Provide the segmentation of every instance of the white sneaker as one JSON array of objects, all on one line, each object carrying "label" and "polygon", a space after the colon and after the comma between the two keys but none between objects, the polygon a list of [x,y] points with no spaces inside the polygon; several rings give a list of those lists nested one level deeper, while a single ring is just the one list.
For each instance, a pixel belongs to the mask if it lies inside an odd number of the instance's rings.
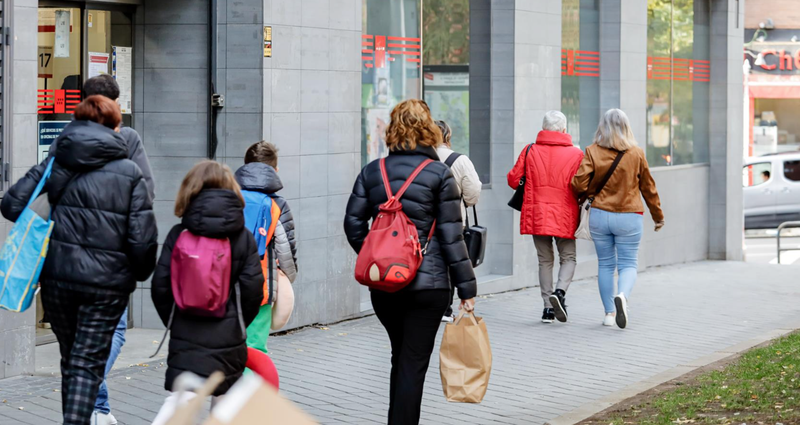
[{"label": "white sneaker", "polygon": [[616,323],[618,327],[622,329],[626,328],[628,321],[628,314],[627,301],[624,294],[618,294],[614,299],[615,306],[617,311],[616,318]]},{"label": "white sneaker", "polygon": [[91,425],[117,425],[118,423],[115,417],[111,414],[106,414],[98,411],[94,411],[92,419]]},{"label": "white sneaker", "polygon": [[610,313],[605,315],[605,317],[603,321],[603,326],[614,326],[615,324],[615,315],[612,313]]},{"label": "white sneaker", "polygon": [[442,317],[442,322],[449,323],[453,323],[454,321],[454,317],[452,316],[446,316],[446,315]]}]

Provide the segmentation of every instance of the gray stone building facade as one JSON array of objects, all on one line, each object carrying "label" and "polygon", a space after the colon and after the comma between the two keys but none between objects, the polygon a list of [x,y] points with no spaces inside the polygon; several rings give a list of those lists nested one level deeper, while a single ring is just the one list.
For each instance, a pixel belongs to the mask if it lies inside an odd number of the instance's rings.
[{"label": "gray stone building facade", "polygon": [[[212,155],[210,145],[215,141],[214,157],[236,169],[248,145],[265,138],[280,147],[279,172],[297,224],[299,276],[294,286],[297,304],[289,328],[338,321],[370,313],[368,293],[351,279],[355,256],[343,235],[342,220],[351,185],[362,165],[376,153],[374,127],[391,104],[407,97],[428,97],[428,78],[442,70],[426,69],[425,51],[424,0],[143,0],[91,1],[1,0],[3,17],[12,34],[3,54],[2,124],[4,129],[3,163],[8,175],[4,190],[38,161],[38,122],[60,118],[44,117],[36,95],[58,71],[49,71],[40,61],[48,51],[49,32],[59,31],[57,10],[72,10],[70,29],[79,57],[71,73],[85,79],[91,70],[89,53],[118,46],[132,48],[130,111],[125,120],[141,134],[157,180],[155,205],[161,241],[177,220],[171,211],[180,181],[193,164]],[[742,260],[741,176],[742,128],[741,47],[744,0],[694,0],[694,16],[706,23],[694,25],[695,40],[704,40],[691,60],[710,64],[710,79],[691,79],[695,114],[692,160],[674,161],[683,148],[676,140],[684,131],[677,106],[682,86],[670,83],[670,101],[660,94],[649,69],[648,30],[656,27],[645,0],[468,0],[469,25],[468,100],[468,149],[485,183],[478,210],[482,224],[490,229],[485,264],[476,270],[481,294],[537,285],[536,254],[530,237],[519,235],[519,215],[505,205],[511,194],[505,176],[526,144],[534,141],[545,111],[570,108],[571,132],[580,146],[588,146],[600,112],[616,106],[629,112],[639,144],[648,151],[666,148],[670,153],[664,164],[652,164],[667,219],[667,227],[657,235],[648,227],[641,253],[640,268],[707,259]],[[33,373],[38,313],[33,309],[21,315],[0,311],[0,378]],[[151,328],[162,327],[150,300],[149,283],[139,283],[130,303],[131,326]],[[578,277],[596,275],[597,260],[592,245],[580,242]],[[271,29],[271,57],[264,57],[264,27]],[[583,76],[573,55],[592,55]],[[666,143],[656,112],[670,116]],[[212,92],[225,96],[224,108],[211,107]],[[514,314],[538,314],[538,305]],[[0,236],[7,234],[11,223],[0,224]],[[378,46],[387,40],[387,58]]]}]

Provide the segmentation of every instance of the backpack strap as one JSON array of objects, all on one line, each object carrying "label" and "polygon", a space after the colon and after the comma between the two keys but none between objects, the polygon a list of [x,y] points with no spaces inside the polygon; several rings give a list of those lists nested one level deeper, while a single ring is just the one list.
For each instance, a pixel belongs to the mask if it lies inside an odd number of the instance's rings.
[{"label": "backpack strap", "polygon": [[240,285],[238,279],[234,285],[234,289],[236,301],[237,314],[241,329],[243,334],[246,339],[246,327],[244,322],[241,304],[241,294]]},{"label": "backpack strap", "polygon": [[425,167],[434,161],[431,159],[427,159],[420,164],[406,180],[404,184],[396,194],[392,194],[388,176],[385,164],[385,158],[380,159],[380,167],[387,196],[390,201],[393,197],[398,202],[404,193]]},{"label": "backpack strap", "polygon": [[458,158],[462,156],[462,154],[455,152],[454,152],[448,156],[444,163],[449,167],[447,168],[452,168],[452,167],[454,163]]},{"label": "backpack strap", "polygon": [[[435,162],[431,159],[427,159],[420,164],[411,174],[397,193],[393,195],[390,186],[385,164],[385,158],[380,159],[380,168],[387,196],[390,201],[393,199],[398,202],[402,196],[414,180],[428,164]],[[423,256],[426,252],[429,244],[434,234],[436,226],[436,221],[435,218],[425,244],[421,251],[422,251]]]},{"label": "backpack strap", "polygon": [[173,321],[176,308],[176,304],[173,303],[172,307],[166,328],[163,336],[158,346],[156,352],[149,358],[153,358],[158,355],[159,352],[162,347],[165,340],[171,328]]}]

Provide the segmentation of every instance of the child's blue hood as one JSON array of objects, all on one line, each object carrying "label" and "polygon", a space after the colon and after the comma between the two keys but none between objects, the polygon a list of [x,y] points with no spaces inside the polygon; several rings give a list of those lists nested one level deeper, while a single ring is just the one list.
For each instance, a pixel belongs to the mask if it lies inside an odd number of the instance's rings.
[{"label": "child's blue hood", "polygon": [[282,183],[275,169],[269,165],[261,163],[252,163],[241,166],[235,173],[235,178],[237,182],[243,190],[255,191],[267,194],[272,194],[277,192],[283,188]]}]

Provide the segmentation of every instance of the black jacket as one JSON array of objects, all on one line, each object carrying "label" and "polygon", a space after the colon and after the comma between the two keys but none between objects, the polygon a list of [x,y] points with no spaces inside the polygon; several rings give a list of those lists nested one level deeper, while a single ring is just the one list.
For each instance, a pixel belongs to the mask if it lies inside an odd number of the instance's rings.
[{"label": "black jacket", "polygon": [[246,335],[242,332],[235,300],[234,283],[238,281],[240,286],[242,314],[247,327],[255,318],[263,300],[263,276],[254,239],[251,232],[244,227],[243,207],[238,197],[232,191],[217,189],[206,189],[196,196],[187,209],[181,223],[173,227],[165,240],[152,282],[151,295],[157,311],[163,323],[167,325],[174,302],[171,286],[171,258],[173,249],[182,231],[187,230],[196,235],[212,238],[229,238],[231,245],[231,290],[225,315],[222,319],[183,314],[176,309],[170,333],[165,389],[171,392],[174,379],[185,370],[206,378],[215,371],[222,371],[225,375],[225,380],[217,389],[213,395],[223,395],[243,373],[247,359]]},{"label": "black jacket", "polygon": [[[53,284],[63,288],[99,293],[130,294],[135,288],[135,281],[145,281],[154,269],[157,250],[157,229],[150,196],[139,167],[128,158],[127,146],[121,135],[97,123],[86,121],[73,121],[63,131],[58,139],[53,170],[44,188],[53,209],[52,218],[55,223],[44,268],[40,278],[42,284]],[[13,222],[18,218],[46,168],[46,161],[34,167],[10,189],[2,201],[2,215]]]},{"label": "black jacket", "polygon": [[[426,166],[401,198],[404,212],[417,227],[420,239],[424,246],[434,220],[436,219],[435,233],[415,279],[406,290],[449,289],[451,284],[455,286],[461,299],[475,298],[477,291],[476,280],[463,237],[459,190],[456,182],[447,166],[439,161],[436,151],[429,147],[419,147],[412,151],[392,151],[386,160],[387,173],[393,193],[397,192],[414,169],[425,160],[430,158],[436,161]],[[381,206],[387,199],[378,161],[373,161],[363,168],[356,181],[348,203],[344,223],[344,229],[350,245],[358,253],[369,231],[369,220],[375,218]]]},{"label": "black jacket", "polygon": [[[151,198],[155,199],[155,186],[149,161],[143,144],[140,136],[133,128],[127,127],[122,127],[119,133],[125,141],[128,152],[128,158],[138,165],[141,171],[149,193]],[[58,139],[51,146],[49,151],[48,160],[52,157],[57,150]]]}]

